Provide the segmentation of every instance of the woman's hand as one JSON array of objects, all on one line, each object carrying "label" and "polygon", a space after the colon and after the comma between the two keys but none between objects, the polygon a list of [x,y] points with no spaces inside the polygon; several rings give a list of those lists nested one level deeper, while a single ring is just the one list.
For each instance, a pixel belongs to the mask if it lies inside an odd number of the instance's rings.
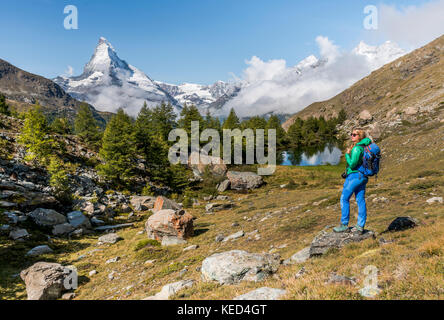
[{"label": "woman's hand", "polygon": [[346,151],[347,155],[348,154],[351,152],[352,148],[353,147],[348,147]]}]

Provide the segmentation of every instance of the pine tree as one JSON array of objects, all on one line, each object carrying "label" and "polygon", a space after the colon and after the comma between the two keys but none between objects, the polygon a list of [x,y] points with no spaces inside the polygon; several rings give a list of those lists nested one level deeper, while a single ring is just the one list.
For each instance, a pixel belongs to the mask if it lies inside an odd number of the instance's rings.
[{"label": "pine tree", "polygon": [[342,124],[347,118],[347,115],[344,109],[342,108],[339,112],[338,114],[337,121],[338,124]]},{"label": "pine tree", "polygon": [[98,123],[94,117],[92,111],[87,104],[82,104],[79,110],[75,119],[74,125],[75,133],[85,142],[91,146],[97,147],[99,143],[101,138],[101,134]]},{"label": "pine tree", "polygon": [[189,106],[185,105],[182,110],[180,116],[181,116],[178,122],[178,127],[186,130],[189,136],[191,135],[191,122],[194,121],[198,121],[199,123],[199,128],[201,132],[203,130],[205,125],[204,120],[196,106],[193,105]]},{"label": "pine tree", "polygon": [[240,128],[240,123],[239,119],[236,114],[233,108],[230,111],[229,115],[224,122],[222,128],[225,129],[233,129]]},{"label": "pine tree", "polygon": [[289,128],[287,134],[289,144],[294,147],[297,147],[302,145],[303,136],[302,133],[303,120],[302,119],[298,117],[295,121]]},{"label": "pine tree", "polygon": [[69,187],[69,179],[67,175],[67,171],[64,164],[62,160],[61,160],[56,156],[51,156],[49,164],[47,168],[50,175],[50,184],[57,199],[63,203],[68,203],[72,200],[72,196],[71,191]]},{"label": "pine tree", "polygon": [[4,95],[0,93],[0,113],[5,115],[10,116],[11,114],[9,107],[6,103],[6,99]]},{"label": "pine tree", "polygon": [[66,118],[57,118],[53,120],[50,127],[52,132],[63,135],[67,135],[72,133],[72,129],[68,119]]},{"label": "pine tree", "polygon": [[268,120],[266,127],[267,130],[266,135],[267,139],[268,137],[268,130],[271,129],[275,129],[276,131],[276,142],[279,146],[284,144],[285,142],[286,135],[285,131],[282,127],[281,123],[279,119],[276,115],[272,115]]},{"label": "pine tree", "polygon": [[26,114],[24,125],[21,134],[18,139],[18,142],[26,148],[27,154],[25,158],[28,161],[36,161],[41,164],[45,164],[49,161],[48,157],[51,153],[53,148],[54,142],[48,135],[49,131],[47,120],[41,110],[41,107],[37,104],[30,110]]},{"label": "pine tree", "polygon": [[103,163],[98,166],[98,173],[102,176],[112,181],[115,185],[120,186],[127,185],[133,177],[136,166],[136,141],[134,132],[132,119],[121,109],[119,109],[116,115],[113,116],[109,122],[104,132],[102,140],[102,146],[99,152],[99,154],[103,161]]}]

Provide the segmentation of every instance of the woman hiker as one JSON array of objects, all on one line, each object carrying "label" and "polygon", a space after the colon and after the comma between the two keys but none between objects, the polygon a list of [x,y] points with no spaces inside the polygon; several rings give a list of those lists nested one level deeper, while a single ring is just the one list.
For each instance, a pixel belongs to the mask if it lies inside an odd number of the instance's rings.
[{"label": "woman hiker", "polygon": [[345,157],[347,164],[346,173],[346,177],[340,201],[342,213],[341,220],[341,225],[333,229],[334,232],[343,232],[348,231],[348,227],[350,214],[350,209],[349,200],[354,192],[358,207],[358,215],[357,224],[354,228],[359,232],[363,232],[367,217],[365,197],[365,190],[368,178],[359,171],[363,161],[364,147],[369,145],[372,143],[371,139],[367,138],[364,130],[360,128],[355,128],[351,134],[352,145],[346,151]]}]

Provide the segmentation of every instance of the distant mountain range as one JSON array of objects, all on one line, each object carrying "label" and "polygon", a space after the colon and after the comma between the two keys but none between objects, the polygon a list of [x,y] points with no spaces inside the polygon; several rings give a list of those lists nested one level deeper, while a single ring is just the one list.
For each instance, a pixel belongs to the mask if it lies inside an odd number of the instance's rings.
[{"label": "distant mountain range", "polygon": [[119,58],[114,48],[103,36],[99,42],[91,59],[86,65],[83,72],[80,76],[73,77],[59,76],[53,80],[75,98],[88,102],[100,110],[115,112],[118,108],[123,107],[128,113],[135,115],[146,101],[149,106],[157,105],[163,102],[171,103],[179,114],[184,104],[195,104],[203,114],[214,104],[213,109],[217,104],[218,100],[231,96],[237,89],[236,85],[219,81],[211,85],[203,85],[187,83],[180,85],[169,84],[153,80],[143,72]]}]

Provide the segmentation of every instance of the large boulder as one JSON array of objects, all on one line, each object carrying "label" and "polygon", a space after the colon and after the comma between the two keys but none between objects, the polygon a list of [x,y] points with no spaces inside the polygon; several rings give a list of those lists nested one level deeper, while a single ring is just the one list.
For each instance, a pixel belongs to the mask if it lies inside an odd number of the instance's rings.
[{"label": "large boulder", "polygon": [[134,210],[139,211],[143,211],[151,209],[153,209],[156,198],[151,196],[133,196],[130,198],[130,202]]},{"label": "large boulder", "polygon": [[52,230],[52,234],[56,236],[60,236],[69,234],[70,233],[76,229],[69,223],[63,223],[61,224],[60,224],[53,226]]},{"label": "large boulder", "polygon": [[223,181],[217,185],[217,191],[221,193],[224,192],[230,188],[230,179],[229,181],[228,179]]},{"label": "large boulder", "polygon": [[324,254],[330,249],[339,249],[349,243],[355,242],[359,242],[371,238],[375,238],[374,232],[366,229],[363,233],[357,232],[344,232],[340,233],[332,232],[327,232],[323,230],[315,237],[311,244],[310,249],[310,257]]},{"label": "large boulder", "polygon": [[205,259],[202,263],[201,271],[203,280],[208,281],[212,280],[217,281],[221,284],[230,284],[237,283],[241,281],[261,281],[271,274],[277,271],[280,261],[280,257],[277,255],[251,253],[240,250],[233,250],[225,252],[213,254]]},{"label": "large boulder", "polygon": [[188,160],[188,165],[192,170],[194,175],[198,178],[202,178],[206,170],[214,176],[219,177],[223,177],[227,171],[227,166],[220,157],[215,157],[211,156],[203,155],[197,152],[192,152]]},{"label": "large boulder", "polygon": [[257,289],[236,297],[232,300],[279,300],[279,298],[287,293],[286,290],[273,288],[266,287],[262,287]]},{"label": "large boulder", "polygon": [[182,208],[179,204],[174,201],[163,196],[160,196],[156,198],[152,211],[156,213],[157,212],[161,210],[170,209],[176,211],[181,209]]},{"label": "large boulder", "polygon": [[29,215],[37,225],[47,227],[49,227],[65,223],[67,220],[65,216],[61,214],[54,210],[50,209],[39,208],[29,213]]},{"label": "large boulder", "polygon": [[227,210],[232,208],[235,206],[231,203],[210,203],[205,206],[206,213],[212,213],[218,211]]},{"label": "large boulder", "polygon": [[363,110],[359,115],[359,124],[361,125],[365,124],[369,122],[374,118],[368,110]]},{"label": "large boulder", "polygon": [[52,300],[60,298],[64,289],[64,285],[63,283],[65,278],[64,267],[61,265],[56,263],[38,262],[28,268],[22,271],[20,275],[26,285],[28,300]]},{"label": "large boulder", "polygon": [[258,175],[253,172],[244,172],[232,171],[228,171],[227,176],[228,180],[230,181],[231,189],[236,190],[244,190],[257,188],[261,186],[264,182],[262,176]]},{"label": "large boulder", "polygon": [[26,253],[26,256],[38,256],[44,254],[53,253],[53,250],[47,245],[41,245],[33,248]]},{"label": "large boulder", "polygon": [[177,211],[168,209],[158,211],[147,220],[145,227],[147,234],[150,239],[154,239],[162,242],[164,237],[168,237],[169,243],[171,240],[171,238],[186,239],[193,235],[193,217],[188,213],[182,210]]}]

